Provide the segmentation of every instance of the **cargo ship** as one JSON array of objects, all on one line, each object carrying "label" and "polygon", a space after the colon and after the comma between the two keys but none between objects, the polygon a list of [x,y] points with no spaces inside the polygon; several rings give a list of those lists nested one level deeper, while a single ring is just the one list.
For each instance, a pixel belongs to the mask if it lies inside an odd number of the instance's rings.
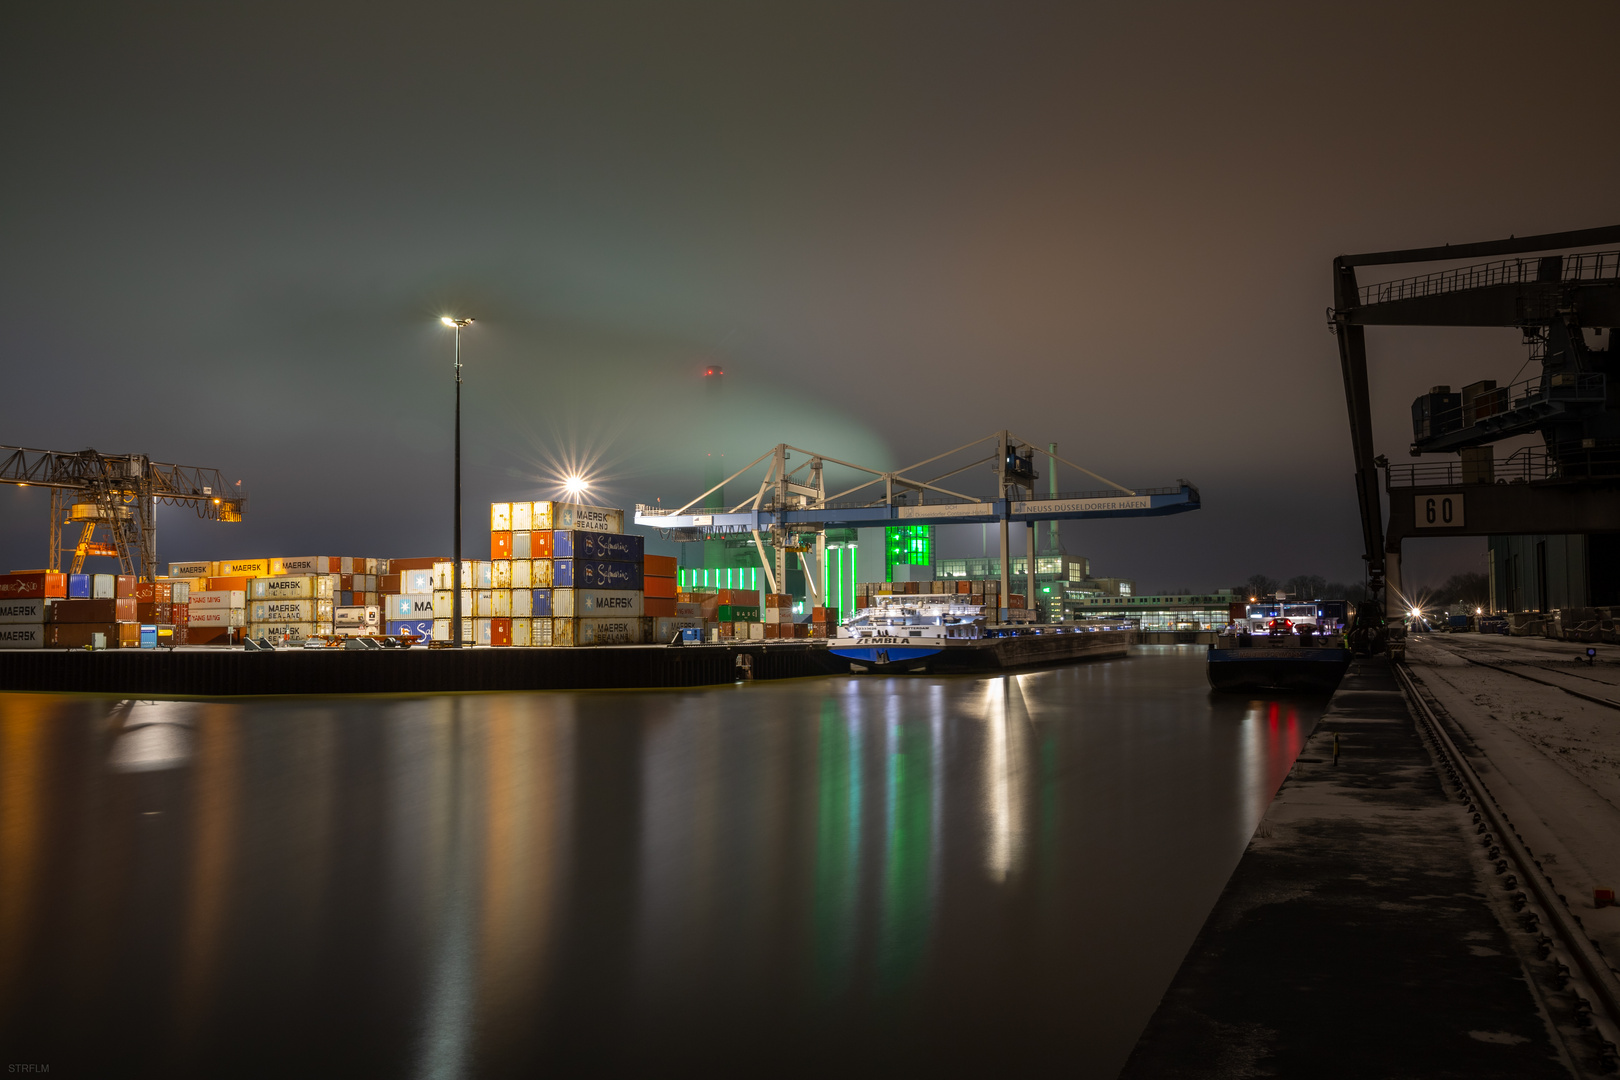
[{"label": "cargo ship", "polygon": [[1127,656],[1133,630],[1128,624],[1103,621],[1041,625],[1032,621],[990,622],[985,606],[959,602],[954,596],[896,596],[895,601],[859,611],[840,625],[835,636],[828,641],[828,656],[846,663],[853,673],[979,673],[1040,664]]},{"label": "cargo ship", "polygon": [[1337,606],[1315,601],[1300,601],[1281,607],[1275,604],[1249,604],[1242,621],[1235,620],[1208,649],[1206,666],[1208,681],[1214,690],[1313,693],[1329,694],[1337,688],[1353,657],[1339,625]]}]

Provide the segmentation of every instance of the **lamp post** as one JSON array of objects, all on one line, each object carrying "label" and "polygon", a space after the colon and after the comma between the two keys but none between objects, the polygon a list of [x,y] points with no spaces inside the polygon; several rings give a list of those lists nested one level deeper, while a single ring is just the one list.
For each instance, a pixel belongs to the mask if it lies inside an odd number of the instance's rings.
[{"label": "lamp post", "polygon": [[455,318],[442,315],[440,323],[455,330],[455,448],[454,523],[452,577],[452,644],[456,649],[462,646],[461,522],[462,510],[461,485],[461,376],[460,331],[474,322],[473,318]]}]

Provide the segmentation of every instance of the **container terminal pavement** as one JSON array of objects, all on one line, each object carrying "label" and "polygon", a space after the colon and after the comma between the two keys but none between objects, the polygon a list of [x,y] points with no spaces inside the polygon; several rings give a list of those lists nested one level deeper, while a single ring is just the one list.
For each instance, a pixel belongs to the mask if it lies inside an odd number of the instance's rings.
[{"label": "container terminal pavement", "polygon": [[[1279,791],[1121,1075],[1127,1078],[1288,1076],[1525,1078],[1611,1076],[1617,1071],[1620,911],[1611,904],[1620,857],[1620,648],[1598,645],[1589,666],[1568,645],[1462,634],[1420,636],[1404,666],[1381,656],[1356,660]],[[1587,692],[1582,699],[1548,682]]]}]

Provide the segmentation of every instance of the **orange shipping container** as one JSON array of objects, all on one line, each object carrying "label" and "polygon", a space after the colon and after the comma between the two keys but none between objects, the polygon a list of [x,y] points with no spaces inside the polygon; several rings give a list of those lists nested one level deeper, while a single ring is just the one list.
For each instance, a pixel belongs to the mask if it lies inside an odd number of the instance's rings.
[{"label": "orange shipping container", "polygon": [[972,583],[966,579],[955,582],[955,591],[959,594],[970,594],[972,590]]},{"label": "orange shipping container", "polygon": [[530,533],[530,558],[553,558],[554,540],[553,532],[549,530],[535,530]]},{"label": "orange shipping container", "polygon": [[491,619],[491,645],[496,646],[510,646],[512,642],[512,619],[508,617]]},{"label": "orange shipping container", "polygon": [[420,557],[389,559],[389,574],[397,574],[405,571],[418,570],[432,570],[435,563],[451,561],[449,555],[441,557]]},{"label": "orange shipping container", "polygon": [[673,602],[676,596],[676,582],[674,578],[662,577],[647,577],[643,582],[645,597],[665,598]]},{"label": "orange shipping container", "polygon": [[491,560],[506,560],[512,558],[512,534],[509,530],[491,532]]},{"label": "orange shipping container", "polygon": [[0,576],[0,599],[67,598],[68,575],[61,573],[39,572],[25,572]]},{"label": "orange shipping container", "polygon": [[677,576],[677,558],[670,556],[650,555],[644,555],[644,577],[665,577],[673,579]]},{"label": "orange shipping container", "polygon": [[248,589],[250,578],[243,576],[236,576],[232,577],[212,577],[207,580],[207,589],[202,591],[240,591],[245,593]]},{"label": "orange shipping container", "polygon": [[648,593],[644,598],[644,614],[648,617],[675,617],[677,600],[672,598],[656,597]]}]

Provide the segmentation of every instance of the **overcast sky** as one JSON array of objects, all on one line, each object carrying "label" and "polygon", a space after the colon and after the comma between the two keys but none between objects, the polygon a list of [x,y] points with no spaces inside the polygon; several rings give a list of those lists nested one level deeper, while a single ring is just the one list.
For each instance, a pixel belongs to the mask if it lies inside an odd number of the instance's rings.
[{"label": "overcast sky", "polygon": [[[708,451],[745,459],[780,441],[874,465],[901,465],[1005,426],[1130,486],[1196,482],[1206,509],[1180,517],[1064,526],[1067,549],[1149,588],[1224,585],[1255,572],[1360,577],[1352,466],[1336,349],[1325,320],[1333,255],[1605,225],[1620,220],[1614,77],[1620,4],[1313,4],[353,4],[39,4],[11,12],[1,49],[8,129],[0,223],[6,445],[127,452],[222,469],[251,493],[244,524],[202,525],[171,509],[160,520],[160,559],[307,554],[413,555],[449,550],[452,337],[435,320],[447,311],[479,319],[464,340],[468,548],[478,553],[490,499],[550,497],[558,462],[589,459],[601,501],[619,505],[697,495]],[[1510,378],[1525,356],[1512,330],[1371,330],[1378,449],[1405,461],[1411,399],[1432,384]],[[0,565],[42,565],[48,501],[40,489],[0,489]],[[1482,566],[1479,541],[1408,545],[1409,581]],[[727,370],[721,417],[707,406],[700,371],[711,362]],[[941,537],[946,554],[978,552],[978,528]]]}]

